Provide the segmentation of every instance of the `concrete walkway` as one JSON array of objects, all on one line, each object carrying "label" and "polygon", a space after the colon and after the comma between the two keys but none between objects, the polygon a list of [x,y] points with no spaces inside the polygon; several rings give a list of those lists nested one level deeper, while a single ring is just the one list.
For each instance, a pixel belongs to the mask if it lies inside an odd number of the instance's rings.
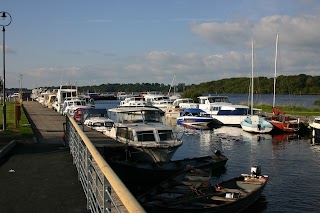
[{"label": "concrete walkway", "polygon": [[69,149],[64,147],[62,138],[63,130],[63,122],[65,122],[65,117],[49,109],[42,106],[36,102],[24,102],[24,106],[31,120],[31,124],[34,129],[37,143],[33,140],[25,141],[17,141],[15,146],[11,151],[9,155],[4,158],[0,159],[0,212],[75,212],[88,212],[86,208],[86,198],[81,186],[75,166],[72,162],[72,157],[69,152]]}]

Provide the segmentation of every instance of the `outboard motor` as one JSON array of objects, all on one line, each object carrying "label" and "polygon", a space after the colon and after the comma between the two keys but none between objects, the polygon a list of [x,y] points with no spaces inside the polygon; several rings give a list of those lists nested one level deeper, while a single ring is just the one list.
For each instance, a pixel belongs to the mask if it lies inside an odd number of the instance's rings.
[{"label": "outboard motor", "polygon": [[252,177],[256,177],[261,175],[261,167],[259,166],[252,166],[251,169],[251,175]]}]

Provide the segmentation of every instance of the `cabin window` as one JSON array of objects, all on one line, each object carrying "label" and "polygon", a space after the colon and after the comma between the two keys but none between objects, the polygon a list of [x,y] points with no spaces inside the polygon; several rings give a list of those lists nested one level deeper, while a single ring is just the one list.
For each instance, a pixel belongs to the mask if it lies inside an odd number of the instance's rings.
[{"label": "cabin window", "polygon": [[145,131],[141,132],[137,132],[138,141],[155,141],[154,132],[152,131]]},{"label": "cabin window", "polygon": [[142,111],[144,118],[144,120],[147,121],[160,121],[160,113],[157,111],[144,111],[143,113]]},{"label": "cabin window", "polygon": [[91,126],[96,127],[100,127],[104,125],[100,122],[96,122],[98,123],[93,123],[93,125]]},{"label": "cabin window", "polygon": [[212,107],[212,109],[210,110],[215,111],[219,111],[220,109],[220,107]]},{"label": "cabin window", "polygon": [[320,120],[314,120],[314,123],[320,123]]},{"label": "cabin window", "polygon": [[159,130],[158,133],[159,133],[160,141],[171,140],[173,140],[173,132],[169,130]]},{"label": "cabin window", "polygon": [[128,129],[126,128],[117,128],[117,136],[124,138],[128,138],[130,140],[134,140],[132,131],[128,131]]}]

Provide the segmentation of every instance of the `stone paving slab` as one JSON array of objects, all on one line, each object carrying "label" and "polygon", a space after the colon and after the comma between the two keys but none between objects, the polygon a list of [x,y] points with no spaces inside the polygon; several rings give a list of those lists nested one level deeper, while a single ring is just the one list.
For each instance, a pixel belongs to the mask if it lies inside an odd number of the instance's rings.
[{"label": "stone paving slab", "polygon": [[75,165],[73,165],[72,158],[68,148],[64,147],[62,138],[64,117],[53,111],[44,107],[37,102],[24,102],[24,106],[28,114],[32,120],[31,124],[35,132],[37,143],[33,141],[17,141],[15,146],[10,153],[0,160],[0,212],[75,212],[88,212],[86,206],[86,198],[79,181]]}]

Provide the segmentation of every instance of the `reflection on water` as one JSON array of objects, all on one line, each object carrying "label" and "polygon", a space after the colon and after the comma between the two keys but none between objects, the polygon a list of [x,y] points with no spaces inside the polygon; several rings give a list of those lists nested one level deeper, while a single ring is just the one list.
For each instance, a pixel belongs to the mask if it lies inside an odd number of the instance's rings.
[{"label": "reflection on water", "polygon": [[177,126],[174,122],[168,123],[165,119],[164,122],[173,127],[176,133],[182,137],[184,143],[176,152],[173,159],[181,159],[189,157],[196,157],[211,154],[216,149],[221,150],[229,159],[226,165],[226,172],[215,177],[215,181],[222,181],[233,177],[242,173],[250,173],[250,169],[252,165],[260,165],[262,169],[262,174],[270,175],[270,179],[264,191],[262,196],[253,206],[246,210],[246,212],[317,212],[320,207],[320,184],[318,184],[320,175],[320,145],[313,145],[310,139],[303,139],[297,134],[278,134],[274,135],[268,134],[252,134],[244,131],[239,127],[222,126],[218,128],[203,130],[192,129],[181,126]]},{"label": "reflection on water", "polygon": [[[175,119],[168,120],[164,119],[165,123],[173,127],[177,135],[182,138],[184,143],[176,152],[172,159],[179,159],[202,156],[210,154],[216,149],[219,149],[228,159],[225,172],[221,174],[216,174],[215,181],[227,180],[242,173],[250,173],[250,169],[252,165],[259,165],[262,169],[262,174],[267,174],[270,178],[266,187],[260,199],[246,211],[253,212],[318,212],[320,205],[320,146],[317,142],[313,142],[309,139],[302,139],[298,134],[280,134],[276,135],[260,134],[253,134],[245,132],[240,128],[224,126],[206,130],[189,129],[182,126],[177,126]],[[115,102],[106,108],[115,107]],[[304,103],[303,96],[298,100]]]}]

